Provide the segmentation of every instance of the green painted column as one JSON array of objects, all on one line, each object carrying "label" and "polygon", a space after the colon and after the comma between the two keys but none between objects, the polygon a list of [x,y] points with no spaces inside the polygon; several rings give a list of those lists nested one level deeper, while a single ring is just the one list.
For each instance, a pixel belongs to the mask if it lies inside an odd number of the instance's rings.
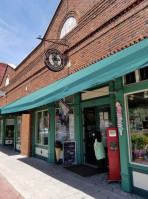
[{"label": "green painted column", "polygon": [[82,163],[83,161],[83,139],[82,124],[82,111],[80,107],[80,101],[81,97],[80,93],[78,93],[74,95],[74,118],[75,132],[76,148],[76,153],[77,163]]},{"label": "green painted column", "polygon": [[2,138],[2,146],[4,146],[5,142],[4,144],[5,140],[5,118],[3,116],[3,125]]},{"label": "green painted column", "polygon": [[17,126],[17,117],[15,115],[14,120],[14,150],[16,150],[16,140]]},{"label": "green painted column", "polygon": [[55,150],[54,146],[55,138],[55,108],[54,103],[53,103],[49,105],[49,110],[50,120],[49,125],[50,125],[49,129],[48,142],[48,162],[53,163],[55,162]]},{"label": "green painted column", "polygon": [[124,103],[124,94],[123,90],[118,90],[116,96],[116,102],[120,102],[120,103],[122,107],[123,125],[123,133],[121,136],[118,132],[119,140],[120,157],[121,169],[121,177],[122,179],[121,184],[122,190],[128,192],[132,192],[132,184],[130,172],[129,165],[128,145],[127,133],[126,122],[126,115]]},{"label": "green painted column", "polygon": [[115,99],[115,95],[116,93],[114,87],[114,83],[115,82],[111,81],[109,83],[109,88],[110,96],[109,94],[110,98],[110,103],[111,117],[112,127],[116,127],[117,125],[116,114]]}]

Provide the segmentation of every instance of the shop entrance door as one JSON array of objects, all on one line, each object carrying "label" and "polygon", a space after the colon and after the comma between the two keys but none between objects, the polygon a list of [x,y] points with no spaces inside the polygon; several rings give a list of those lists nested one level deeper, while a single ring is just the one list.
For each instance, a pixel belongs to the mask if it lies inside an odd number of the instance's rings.
[{"label": "shop entrance door", "polygon": [[6,122],[5,129],[5,145],[9,145],[13,146],[14,144],[14,119],[6,119],[5,124]]},{"label": "shop entrance door", "polygon": [[85,162],[91,164],[96,164],[96,159],[94,151],[94,147],[95,135],[96,137],[95,132],[98,131],[101,133],[102,139],[103,144],[107,155],[107,142],[106,127],[110,127],[112,126],[111,123],[110,111],[110,107],[90,107],[88,108],[84,108],[84,152]]}]

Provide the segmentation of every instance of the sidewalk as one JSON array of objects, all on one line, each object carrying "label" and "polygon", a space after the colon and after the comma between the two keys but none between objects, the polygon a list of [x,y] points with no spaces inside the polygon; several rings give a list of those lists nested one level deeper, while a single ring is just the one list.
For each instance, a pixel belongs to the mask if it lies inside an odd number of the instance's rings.
[{"label": "sidewalk", "polygon": [[23,199],[23,198],[12,186],[0,173],[0,199],[11,199],[9,198],[14,199]]},{"label": "sidewalk", "polygon": [[[132,194],[124,193],[126,192],[121,191],[120,184],[118,183],[113,183],[107,184],[107,174],[98,174],[94,176],[88,177],[83,177],[71,172],[59,165],[50,164],[45,161],[38,159],[33,157],[29,158],[22,156],[16,152],[11,151],[6,148],[5,149],[0,146],[0,172],[14,188],[16,190],[26,199],[141,199],[141,198]],[[1,194],[0,192],[0,199],[2,199]],[[8,198],[12,199],[12,197]]]}]

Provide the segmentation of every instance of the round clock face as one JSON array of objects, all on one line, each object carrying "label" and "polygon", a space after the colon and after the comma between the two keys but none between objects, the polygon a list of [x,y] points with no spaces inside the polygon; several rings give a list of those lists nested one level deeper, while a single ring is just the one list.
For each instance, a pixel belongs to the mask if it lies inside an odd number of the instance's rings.
[{"label": "round clock face", "polygon": [[63,69],[64,67],[64,57],[58,50],[52,49],[50,49],[46,51],[45,56],[45,63],[48,68],[53,71],[57,72]]}]

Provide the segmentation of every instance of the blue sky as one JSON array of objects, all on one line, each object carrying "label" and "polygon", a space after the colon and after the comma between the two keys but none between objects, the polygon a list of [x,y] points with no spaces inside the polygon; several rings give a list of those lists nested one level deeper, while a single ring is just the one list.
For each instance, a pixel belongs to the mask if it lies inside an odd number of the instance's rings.
[{"label": "blue sky", "polygon": [[44,36],[44,35],[49,24],[60,1],[61,0],[0,0],[0,62],[5,62],[9,63],[18,64],[40,43],[40,40],[36,39],[39,35]]}]

